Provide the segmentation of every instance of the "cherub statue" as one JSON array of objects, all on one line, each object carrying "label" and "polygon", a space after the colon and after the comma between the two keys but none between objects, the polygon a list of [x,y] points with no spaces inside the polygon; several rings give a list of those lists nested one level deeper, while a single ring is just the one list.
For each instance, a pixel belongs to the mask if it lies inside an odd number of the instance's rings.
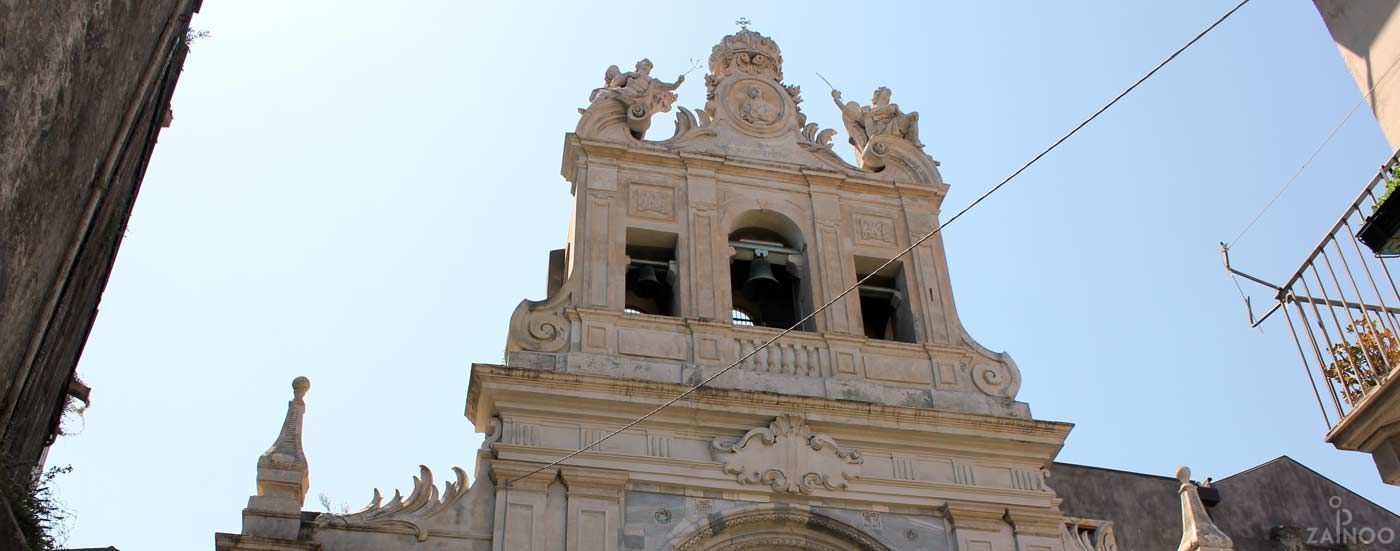
[{"label": "cherub statue", "polygon": [[684,75],[679,76],[675,83],[666,83],[650,76],[653,66],[652,62],[647,59],[643,59],[635,64],[635,71],[623,72],[615,65],[609,67],[605,73],[605,86],[594,90],[590,95],[590,102],[595,102],[601,99],[618,99],[632,112],[636,106],[642,106],[642,112],[647,116],[659,112],[668,112],[677,98],[674,92],[684,81]]},{"label": "cherub statue", "polygon": [[902,113],[897,104],[890,103],[891,91],[885,87],[879,87],[874,91],[871,106],[862,106],[853,101],[843,104],[841,91],[832,90],[833,100],[841,111],[844,124],[850,135],[850,142],[859,152],[863,151],[870,140],[877,136],[889,135],[905,139],[918,148],[923,146],[918,137],[918,112]]}]

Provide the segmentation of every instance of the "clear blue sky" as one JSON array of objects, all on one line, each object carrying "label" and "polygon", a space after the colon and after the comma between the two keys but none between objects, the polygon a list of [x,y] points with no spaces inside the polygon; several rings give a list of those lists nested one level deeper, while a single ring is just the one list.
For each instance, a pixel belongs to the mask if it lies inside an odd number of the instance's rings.
[{"label": "clear blue sky", "polygon": [[[444,478],[453,464],[469,468],[480,439],[463,416],[469,365],[501,360],[509,314],[520,299],[543,297],[548,250],[564,244],[571,196],[558,172],[563,140],[607,66],[649,57],[667,81],[699,59],[744,16],[783,47],[787,80],[804,87],[809,121],[841,128],[818,71],[855,99],[885,84],[903,108],[921,112],[921,136],[952,187],[944,212],[960,208],[1092,111],[1234,4],[1230,1],[1139,3],[1104,2],[764,3],[480,3],[286,2],[207,1],[193,24],[211,35],[195,43],[174,99],[175,124],[162,133],[80,369],[96,400],[75,434],[58,441],[49,462],[74,467],[59,489],[75,516],[69,545],[141,549],[210,549],[215,531],[235,532],[254,484],[255,460],[277,435],[294,375],[311,377],[305,441],[313,485],[305,509],[319,511],[318,494],[359,509],[375,487],[406,489],[420,462]],[[1077,424],[1059,460],[1164,475],[1182,463],[1216,479],[1286,454],[1393,510],[1400,510],[1400,491],[1381,484],[1368,457],[1323,444],[1324,427],[1282,319],[1253,331],[1221,266],[1217,243],[1237,232],[1361,96],[1310,1],[1254,2],[1073,140],[947,230],[945,237],[959,309],[971,333],[990,348],[1011,352],[1024,374],[1021,394],[1037,417]],[[1237,265],[1261,276],[1284,280],[1390,151],[1374,120],[1364,108],[1233,253]],[[703,105],[701,70],[679,90],[681,106]],[[669,136],[668,114],[652,137]]]}]

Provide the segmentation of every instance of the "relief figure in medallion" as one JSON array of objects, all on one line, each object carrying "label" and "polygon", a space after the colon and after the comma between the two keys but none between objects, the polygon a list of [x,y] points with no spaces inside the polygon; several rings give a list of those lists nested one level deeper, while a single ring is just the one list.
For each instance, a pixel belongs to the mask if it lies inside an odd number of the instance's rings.
[{"label": "relief figure in medallion", "polygon": [[746,93],[746,97],[739,110],[739,117],[746,122],[757,125],[765,125],[772,122],[775,118],[770,106],[762,97],[762,90],[758,84],[750,85]]}]

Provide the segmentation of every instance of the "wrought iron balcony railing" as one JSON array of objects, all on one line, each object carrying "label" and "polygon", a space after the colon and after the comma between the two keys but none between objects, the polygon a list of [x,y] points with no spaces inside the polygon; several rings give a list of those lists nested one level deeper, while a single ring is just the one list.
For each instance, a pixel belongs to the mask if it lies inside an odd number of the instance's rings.
[{"label": "wrought iron balcony railing", "polygon": [[1397,185],[1397,157],[1392,157],[1354,200],[1287,281],[1279,286],[1231,268],[1228,248],[1223,248],[1226,267],[1231,273],[1275,290],[1277,303],[1257,320],[1250,309],[1251,326],[1255,326],[1282,310],[1329,430],[1368,404],[1366,399],[1393,380],[1400,369],[1400,293],[1391,266],[1400,251],[1400,239],[1394,239],[1400,220],[1400,194],[1390,199],[1390,189]]}]

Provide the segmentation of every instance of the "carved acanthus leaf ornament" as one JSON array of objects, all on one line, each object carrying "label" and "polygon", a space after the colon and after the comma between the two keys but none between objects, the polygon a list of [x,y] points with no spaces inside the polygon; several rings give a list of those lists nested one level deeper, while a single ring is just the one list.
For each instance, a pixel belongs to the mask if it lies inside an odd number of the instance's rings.
[{"label": "carved acanthus leaf ornament", "polygon": [[782,414],[765,428],[751,429],[735,443],[726,443],[717,438],[712,444],[712,448],[725,457],[724,472],[735,475],[737,481],[742,484],[767,483],[774,491],[806,494],[815,489],[840,490],[847,488],[849,481],[858,478],[863,459],[858,451],[842,447],[828,435],[815,434],[802,416],[793,414]]}]

